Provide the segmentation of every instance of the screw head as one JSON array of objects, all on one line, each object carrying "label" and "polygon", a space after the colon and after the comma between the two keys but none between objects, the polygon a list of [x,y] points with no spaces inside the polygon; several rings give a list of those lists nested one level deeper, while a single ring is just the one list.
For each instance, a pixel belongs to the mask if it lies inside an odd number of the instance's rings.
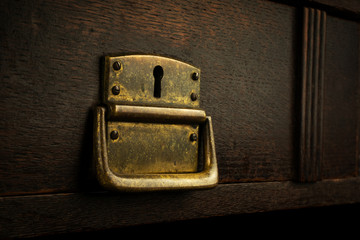
[{"label": "screw head", "polygon": [[197,135],[194,133],[193,133],[190,135],[190,139],[192,142],[197,141]]},{"label": "screw head", "polygon": [[115,130],[111,132],[110,135],[110,136],[112,140],[116,140],[118,137],[119,136],[118,131]]},{"label": "screw head", "polygon": [[197,99],[197,94],[195,93],[191,93],[191,99],[192,101],[196,101]]},{"label": "screw head", "polygon": [[195,81],[199,79],[199,73],[198,72],[194,72],[191,76],[194,81],[195,79]]},{"label": "screw head", "polygon": [[112,92],[114,95],[118,95],[120,92],[120,87],[119,86],[115,86],[112,88]]},{"label": "screw head", "polygon": [[117,61],[113,63],[113,68],[116,72],[117,71],[121,69],[121,63]]}]

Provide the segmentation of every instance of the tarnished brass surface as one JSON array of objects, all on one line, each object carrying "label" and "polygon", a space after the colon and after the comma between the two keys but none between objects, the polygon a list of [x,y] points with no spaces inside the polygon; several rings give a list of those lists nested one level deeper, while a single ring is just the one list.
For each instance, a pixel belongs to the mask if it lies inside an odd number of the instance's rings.
[{"label": "tarnished brass surface", "polygon": [[131,121],[158,122],[156,123],[201,123],[206,120],[206,116],[205,111],[196,109],[169,108],[159,107],[130,106],[124,105],[109,105],[110,119],[116,120]]},{"label": "tarnished brass surface", "polygon": [[[106,128],[105,115],[105,108],[97,106],[95,115],[94,134],[94,152],[97,177],[100,183],[105,187],[109,189],[121,191],[150,191],[159,190],[182,189],[193,189],[214,187],[218,181],[218,174],[214,138],[212,129],[211,118],[207,117],[202,130],[203,135],[202,136],[204,143],[203,156],[204,154],[204,166],[202,171],[193,173],[177,173],[131,174],[124,174],[116,173],[110,168],[107,144],[108,132]],[[181,153],[173,153],[177,155]]]},{"label": "tarnished brass surface", "polygon": [[131,55],[133,56],[105,57],[103,88],[103,101],[107,107],[97,107],[95,116],[94,133],[94,153],[97,177],[100,183],[106,188],[121,191],[142,191],[207,188],[215,186],[218,180],[218,175],[215,151],[215,145],[210,117],[207,117],[204,111],[199,109],[200,85],[200,70],[192,66],[173,59],[155,56],[141,55]]},{"label": "tarnished brass surface", "polygon": [[[194,81],[192,77],[194,73],[200,74],[200,70],[188,64],[176,60],[163,57],[146,55],[128,55],[130,56],[110,57],[105,57],[104,84],[104,103],[131,105],[161,106],[172,107],[194,108],[199,107],[200,95],[200,76]],[[155,66],[161,66],[163,70],[163,75],[160,82],[161,90],[161,97],[154,97],[155,80],[154,73]],[[120,63],[120,70],[114,70],[114,63]],[[119,88],[119,92],[116,96],[112,90],[115,86]],[[197,100],[192,100],[191,94],[196,94]]]},{"label": "tarnished brass surface", "polygon": [[[198,134],[198,125],[193,126],[189,125],[169,124],[122,122],[107,122],[107,146],[109,166],[110,170],[116,175],[123,174],[154,173],[196,172],[198,161],[198,141],[190,141],[190,135],[194,133]],[[114,140],[110,138],[110,134],[113,130],[118,131],[118,138]]]}]

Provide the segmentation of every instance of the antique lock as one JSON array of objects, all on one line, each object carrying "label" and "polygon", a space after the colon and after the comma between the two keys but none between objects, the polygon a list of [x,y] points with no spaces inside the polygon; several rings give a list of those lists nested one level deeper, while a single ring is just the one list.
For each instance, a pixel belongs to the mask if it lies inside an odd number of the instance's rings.
[{"label": "antique lock", "polygon": [[131,55],[115,57],[105,57],[104,65],[103,94],[103,102],[107,107],[99,106],[95,110],[94,133],[94,159],[97,178],[106,189],[125,191],[142,191],[208,188],[215,186],[218,181],[218,173],[213,133],[211,119],[203,110],[199,109],[200,85],[200,70],[188,64],[172,59],[163,57],[146,55]]}]

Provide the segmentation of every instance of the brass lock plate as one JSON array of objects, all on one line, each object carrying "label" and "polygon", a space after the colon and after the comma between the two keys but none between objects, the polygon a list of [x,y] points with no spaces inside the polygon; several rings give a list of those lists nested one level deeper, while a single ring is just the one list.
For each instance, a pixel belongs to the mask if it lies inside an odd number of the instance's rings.
[{"label": "brass lock plate", "polygon": [[164,173],[177,173],[196,172],[198,164],[198,141],[191,136],[198,136],[199,125],[160,124],[152,123],[124,122],[108,122],[107,128],[108,134],[108,139],[107,143],[109,167],[114,174],[137,174],[141,173],[145,174]]},{"label": "brass lock plate", "polygon": [[146,191],[176,189],[186,189],[207,188],[215,186],[218,180],[215,146],[212,129],[211,118],[207,116],[203,110],[199,109],[200,91],[200,70],[188,64],[176,60],[158,56],[138,55],[129,55],[131,56],[105,57],[103,85],[103,102],[108,107],[97,107],[95,117],[94,136],[94,152],[97,177],[100,183],[108,189],[130,191]]},{"label": "brass lock plate", "polygon": [[188,64],[176,60],[158,56],[138,55],[129,55],[131,56],[109,57],[105,57],[104,86],[104,102],[114,104],[137,105],[174,107],[195,108],[199,107],[200,93],[200,70]]}]

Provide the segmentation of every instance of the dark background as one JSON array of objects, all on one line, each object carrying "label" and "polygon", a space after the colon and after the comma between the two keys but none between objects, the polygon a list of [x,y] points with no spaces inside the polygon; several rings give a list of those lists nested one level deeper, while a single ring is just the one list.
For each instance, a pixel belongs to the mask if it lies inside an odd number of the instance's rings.
[{"label": "dark background", "polygon": [[141,225],[114,229],[102,231],[84,232],[37,237],[31,239],[56,239],[85,238],[89,237],[105,239],[127,236],[131,238],[136,237],[148,237],[146,236],[173,238],[184,237],[189,238],[202,236],[222,239],[230,237],[232,238],[267,237],[274,236],[294,238],[304,237],[309,238],[319,235],[324,236],[329,236],[342,239],[357,239],[360,227],[360,203],[352,204],[298,209],[276,211],[247,214],[235,215],[180,221]]}]

